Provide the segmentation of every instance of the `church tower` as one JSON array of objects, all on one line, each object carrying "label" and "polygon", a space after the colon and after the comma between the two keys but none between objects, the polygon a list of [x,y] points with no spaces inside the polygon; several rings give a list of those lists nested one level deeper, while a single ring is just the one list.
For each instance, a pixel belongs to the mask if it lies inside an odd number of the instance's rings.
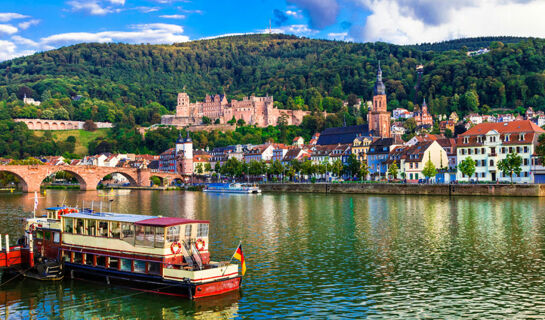
[{"label": "church tower", "polygon": [[390,123],[391,113],[387,112],[387,101],[385,89],[385,86],[382,80],[382,72],[379,61],[377,76],[377,80],[375,84],[373,100],[373,105],[372,109],[368,114],[369,130],[374,136],[378,136],[382,138],[388,138],[391,136],[390,131]]},{"label": "church tower", "polygon": [[193,144],[192,140],[189,135],[189,131],[188,130],[186,139],[182,138],[181,133],[176,142],[176,152],[177,170],[179,174],[186,175],[193,175]]}]

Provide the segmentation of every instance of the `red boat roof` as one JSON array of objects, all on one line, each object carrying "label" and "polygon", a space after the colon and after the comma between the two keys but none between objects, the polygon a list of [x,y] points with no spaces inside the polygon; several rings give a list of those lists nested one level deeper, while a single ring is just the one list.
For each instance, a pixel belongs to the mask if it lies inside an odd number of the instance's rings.
[{"label": "red boat roof", "polygon": [[135,222],[135,225],[161,226],[170,226],[183,224],[200,223],[209,223],[209,221],[205,220],[194,220],[182,218],[174,217],[156,217],[158,218],[153,218],[142,220]]}]

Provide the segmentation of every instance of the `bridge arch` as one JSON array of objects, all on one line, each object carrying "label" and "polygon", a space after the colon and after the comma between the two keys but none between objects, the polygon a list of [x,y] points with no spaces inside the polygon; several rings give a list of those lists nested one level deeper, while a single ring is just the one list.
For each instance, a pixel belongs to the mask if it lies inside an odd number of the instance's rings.
[{"label": "bridge arch", "polygon": [[80,190],[86,190],[88,185],[87,180],[74,170],[69,169],[71,168],[67,168],[64,166],[54,166],[42,179],[40,182],[40,186],[46,178],[52,175],[56,175],[59,172],[65,172],[69,173],[75,177],[79,184],[80,188]]},{"label": "bridge arch", "polygon": [[0,172],[4,173],[8,173],[14,175],[19,181],[18,185],[19,185],[23,192],[28,192],[32,190],[29,190],[29,184],[25,179],[24,177],[19,174],[15,171],[13,171],[5,169],[0,169]]},{"label": "bridge arch", "polygon": [[110,172],[102,174],[99,176],[99,180],[97,181],[97,185],[102,181],[103,181],[106,176],[111,175],[117,174],[121,175],[129,181],[130,186],[137,186],[138,184],[137,178],[136,178],[130,174],[122,171],[113,170]]}]

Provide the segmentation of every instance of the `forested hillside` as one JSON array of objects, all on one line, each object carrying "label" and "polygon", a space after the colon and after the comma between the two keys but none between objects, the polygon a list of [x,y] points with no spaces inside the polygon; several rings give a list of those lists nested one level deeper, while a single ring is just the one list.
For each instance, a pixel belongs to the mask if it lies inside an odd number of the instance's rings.
[{"label": "forested hillside", "polygon": [[[491,41],[491,53],[475,57],[467,57],[464,50],[441,51],[446,45],[437,44],[438,51],[428,51],[432,46],[400,46],[383,43],[351,43],[310,39],[281,35],[247,35],[167,45],[84,44],[67,47],[5,62],[0,64],[0,99],[12,117],[34,117],[118,122],[123,121],[146,125],[158,122],[161,115],[174,109],[176,93],[185,89],[194,100],[201,99],[208,93],[226,93],[229,98],[239,98],[244,95],[274,95],[278,107],[339,112],[342,106],[340,102],[352,94],[367,99],[371,99],[378,60],[381,60],[389,101],[389,109],[401,106],[411,109],[425,97],[433,113],[467,112],[500,108],[514,109],[519,106],[532,106],[538,109],[545,109],[545,39],[527,39],[517,43],[505,44],[499,41]],[[40,107],[23,106],[20,100],[25,95],[46,102]],[[419,91],[414,90],[418,80],[415,69],[420,64],[425,65]],[[486,38],[478,40],[479,47],[485,44]],[[476,39],[467,39],[467,44],[476,43]],[[71,98],[79,95],[84,97],[76,101]],[[463,45],[464,41],[459,39],[455,45]],[[504,38],[509,43],[517,38]]]}]

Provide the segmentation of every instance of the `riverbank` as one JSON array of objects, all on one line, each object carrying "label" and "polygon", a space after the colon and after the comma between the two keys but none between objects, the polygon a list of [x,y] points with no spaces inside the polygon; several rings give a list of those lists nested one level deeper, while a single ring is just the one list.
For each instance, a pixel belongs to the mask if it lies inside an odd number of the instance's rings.
[{"label": "riverbank", "polygon": [[282,184],[278,183],[260,184],[261,191],[268,192],[329,193],[354,194],[401,195],[430,195],[453,196],[499,196],[522,197],[545,197],[545,184],[516,184],[512,185],[506,184],[455,184],[451,185],[443,184],[410,184],[376,183],[371,184],[359,183],[354,183],[344,184],[336,183],[332,184],[328,183],[287,183]]}]

